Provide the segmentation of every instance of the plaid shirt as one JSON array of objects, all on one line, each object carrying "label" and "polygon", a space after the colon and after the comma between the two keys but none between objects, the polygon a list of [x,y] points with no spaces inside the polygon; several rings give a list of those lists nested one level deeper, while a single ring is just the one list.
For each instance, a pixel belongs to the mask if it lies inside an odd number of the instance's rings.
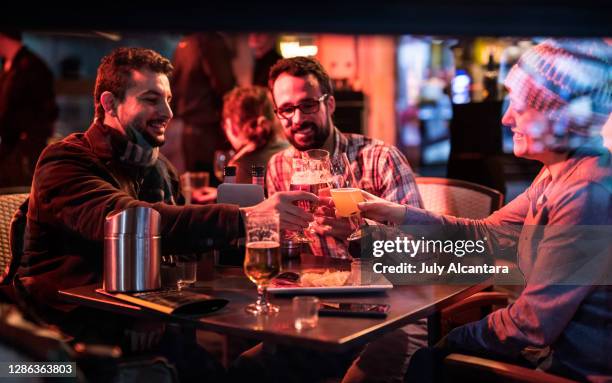
[{"label": "plaid shirt", "polygon": [[[386,145],[381,141],[354,134],[343,134],[334,127],[334,154],[345,152],[351,164],[359,188],[389,201],[418,207],[422,207],[422,202],[417,188],[412,170],[404,155],[395,147]],[[301,152],[292,146],[275,154],[268,163],[267,176],[267,189],[270,196],[278,191],[289,191],[292,172],[292,159],[301,156]],[[314,235],[306,231],[305,235],[312,240],[311,247],[313,255],[343,258],[348,258],[347,242],[339,240],[331,236]]]}]

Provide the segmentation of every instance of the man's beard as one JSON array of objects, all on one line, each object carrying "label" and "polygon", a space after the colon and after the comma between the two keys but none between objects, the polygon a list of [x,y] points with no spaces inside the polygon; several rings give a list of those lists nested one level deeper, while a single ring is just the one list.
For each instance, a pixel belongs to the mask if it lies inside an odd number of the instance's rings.
[{"label": "man's beard", "polygon": [[[331,127],[331,122],[327,121],[324,127],[320,127],[315,123],[307,121],[300,125],[298,129],[292,129],[292,133],[288,135],[287,139],[291,144],[294,147],[300,151],[304,151],[312,149],[318,149],[322,148],[326,140],[330,133]],[[311,142],[305,145],[299,144],[294,138],[294,136],[300,129],[310,128],[314,131],[314,135]]]},{"label": "man's beard", "polygon": [[141,132],[141,133],[146,141],[153,147],[160,147],[164,145],[165,141],[165,136],[161,139],[157,139],[159,138],[151,136],[146,130]]},{"label": "man's beard", "polygon": [[147,129],[147,124],[152,121],[158,121],[156,120],[152,120],[145,122],[135,122],[129,126],[130,128],[138,132],[147,143],[152,147],[158,147],[162,146],[165,142],[165,135],[160,139],[156,136],[151,134]]}]

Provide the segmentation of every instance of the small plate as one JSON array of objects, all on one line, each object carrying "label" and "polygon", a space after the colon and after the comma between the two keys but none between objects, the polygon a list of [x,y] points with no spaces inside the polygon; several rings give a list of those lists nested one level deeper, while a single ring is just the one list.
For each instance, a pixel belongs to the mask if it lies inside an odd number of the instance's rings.
[{"label": "small plate", "polygon": [[317,287],[302,287],[293,285],[283,286],[268,287],[267,291],[275,295],[290,294],[333,294],[356,293],[364,293],[381,292],[392,289],[393,285],[381,274],[372,274],[372,284],[364,285],[349,285],[339,286]]}]

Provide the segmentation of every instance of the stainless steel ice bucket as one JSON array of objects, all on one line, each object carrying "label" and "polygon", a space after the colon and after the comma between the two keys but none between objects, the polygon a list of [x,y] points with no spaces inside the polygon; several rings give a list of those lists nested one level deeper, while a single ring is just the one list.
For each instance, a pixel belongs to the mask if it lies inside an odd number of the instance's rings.
[{"label": "stainless steel ice bucket", "polygon": [[161,219],[160,215],[156,210],[146,207],[134,207],[109,214],[106,218],[104,229],[105,230],[104,247],[104,290],[111,292],[134,292],[154,290],[161,288],[160,273],[161,251],[161,242],[160,229]]}]

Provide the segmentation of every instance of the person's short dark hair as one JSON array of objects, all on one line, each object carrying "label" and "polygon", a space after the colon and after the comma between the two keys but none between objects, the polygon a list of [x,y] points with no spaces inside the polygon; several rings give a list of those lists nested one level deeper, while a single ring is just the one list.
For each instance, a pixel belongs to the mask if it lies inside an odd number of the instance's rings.
[{"label": "person's short dark hair", "polygon": [[100,97],[103,92],[108,91],[120,100],[124,99],[126,90],[130,85],[131,76],[133,70],[147,69],[155,73],[164,74],[169,77],[172,75],[173,67],[170,61],[153,50],[142,48],[123,47],[114,50],[109,54],[102,58],[100,66],[98,68],[94,91],[95,118],[100,122],[104,122],[104,110],[100,102]]},{"label": "person's short dark hair", "polygon": [[[266,88],[258,86],[252,86],[250,87],[238,87],[225,94],[223,102],[223,119],[231,119],[247,137],[250,141],[255,143],[257,148],[264,146],[274,134],[277,122],[275,119],[274,107]],[[258,120],[261,116],[272,123],[265,129],[258,125]]]},{"label": "person's short dark hair", "polygon": [[318,81],[320,87],[323,94],[333,95],[333,89],[331,79],[321,64],[315,59],[308,57],[292,57],[294,58],[281,59],[270,69],[268,86],[271,92],[273,92],[273,87],[276,80],[281,74],[286,73],[292,76],[299,77],[304,77],[312,74]]}]

